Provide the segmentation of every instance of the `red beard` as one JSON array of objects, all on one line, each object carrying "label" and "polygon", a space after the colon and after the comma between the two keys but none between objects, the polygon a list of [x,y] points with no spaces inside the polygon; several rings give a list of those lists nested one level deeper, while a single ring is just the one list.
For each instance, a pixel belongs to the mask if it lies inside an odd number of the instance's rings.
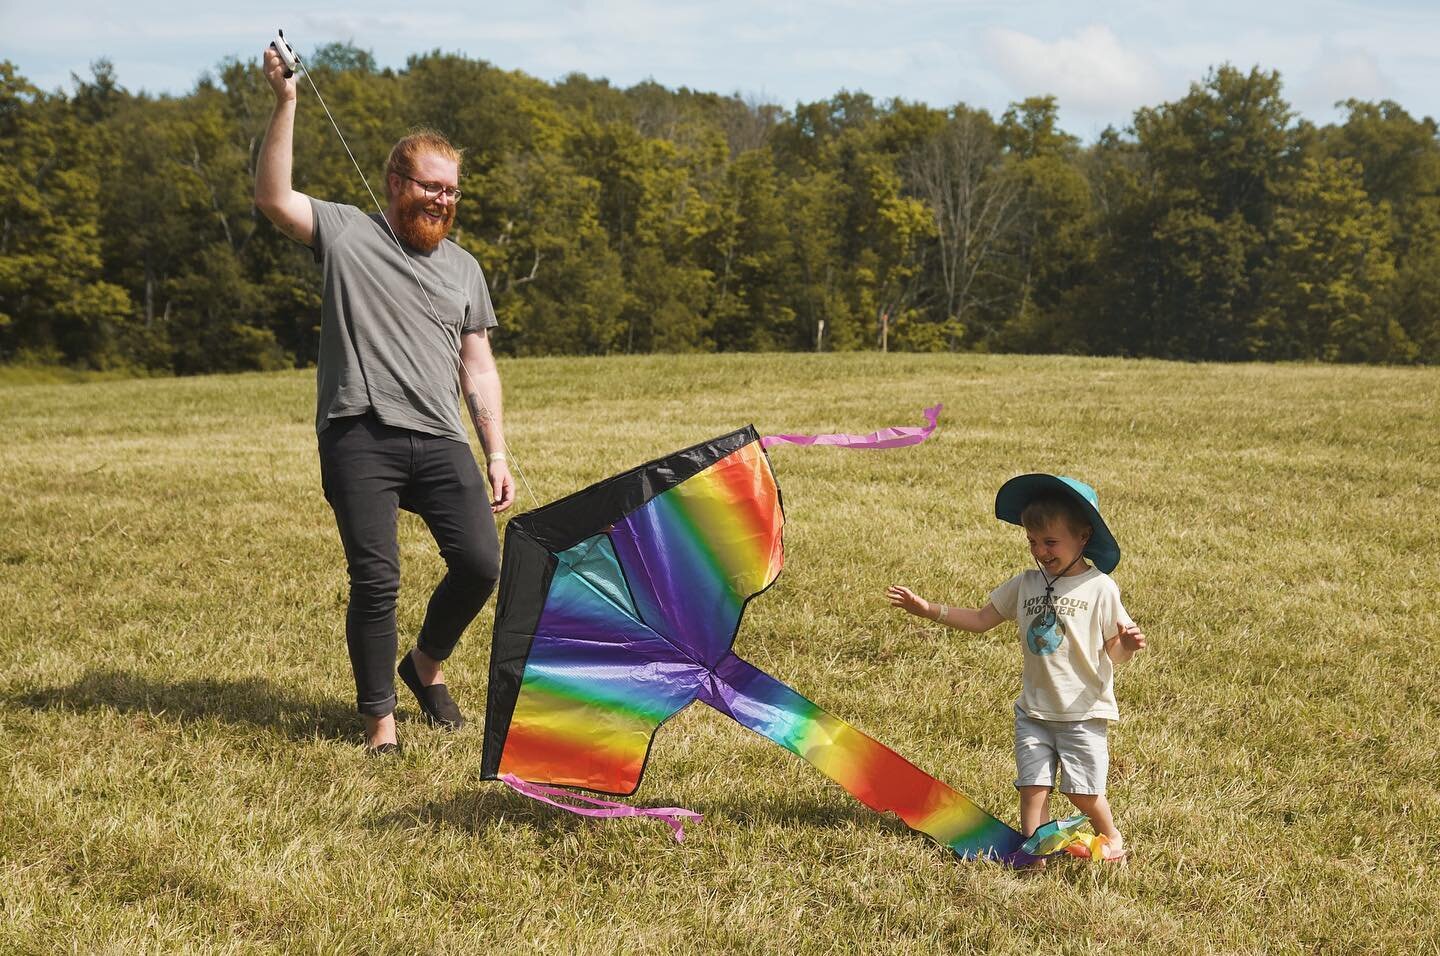
[{"label": "red beard", "polygon": [[[430,253],[446,238],[454,224],[456,209],[454,205],[439,206],[425,200],[417,200],[409,203],[400,209],[397,222],[391,223],[396,235],[407,246],[423,253]],[[436,220],[425,214],[427,209],[441,214],[442,218]]]}]

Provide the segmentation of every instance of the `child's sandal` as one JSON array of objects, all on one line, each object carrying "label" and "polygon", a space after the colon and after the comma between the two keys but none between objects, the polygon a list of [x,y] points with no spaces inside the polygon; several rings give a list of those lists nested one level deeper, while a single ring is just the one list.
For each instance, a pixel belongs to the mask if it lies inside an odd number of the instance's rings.
[{"label": "child's sandal", "polygon": [[1090,860],[1094,862],[1117,863],[1122,863],[1128,858],[1128,848],[1123,846],[1117,850],[1112,850],[1106,837],[1102,835],[1089,835],[1069,845],[1067,851],[1078,858]]}]

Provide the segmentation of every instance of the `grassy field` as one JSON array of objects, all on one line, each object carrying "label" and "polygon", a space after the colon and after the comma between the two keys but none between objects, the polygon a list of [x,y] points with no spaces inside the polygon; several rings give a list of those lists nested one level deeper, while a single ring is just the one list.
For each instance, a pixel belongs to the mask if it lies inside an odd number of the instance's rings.
[{"label": "grassy field", "polygon": [[[1212,366],[1088,359],[869,355],[506,361],[507,415],[514,450],[539,502],[748,421],[763,431],[849,430],[921,423],[920,408],[944,400],[942,430],[926,445],[879,454],[782,447],[771,452],[787,506],[787,571],[749,610],[735,647],[741,654],[1013,822],[1011,715],[1021,660],[1012,628],[973,638],[892,612],[881,593],[893,581],[954,604],[974,603],[1028,561],[1021,532],[990,518],[994,489],[1015,472],[1050,469],[1091,481],[1126,554],[1115,576],[1152,646],[1117,679],[1124,720],[1113,729],[1111,799],[1134,854],[1126,868],[1063,863],[1035,876],[959,861],[897,822],[870,813],[807,764],[704,707],[691,707],[660,731],[637,802],[687,806],[706,814],[680,846],[654,821],[591,822],[548,809],[478,778],[491,612],[477,620],[447,672],[475,725],[450,737],[424,727],[402,692],[403,758],[379,763],[363,756],[343,640],[344,568],[332,517],[319,491],[311,373],[75,384],[14,384],[0,389],[0,901],[0,952],[785,952],[1440,952],[1440,601],[1440,371],[1302,366]],[[414,635],[441,562],[417,518],[402,521],[401,646]]]}]

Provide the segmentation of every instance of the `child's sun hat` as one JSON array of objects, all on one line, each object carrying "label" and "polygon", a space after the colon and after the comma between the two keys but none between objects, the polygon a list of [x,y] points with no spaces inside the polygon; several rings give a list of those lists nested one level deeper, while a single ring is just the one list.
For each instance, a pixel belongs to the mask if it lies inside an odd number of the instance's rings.
[{"label": "child's sun hat", "polygon": [[1021,525],[1020,515],[1026,505],[1040,494],[1055,493],[1072,499],[1092,526],[1092,533],[1082,555],[1091,560],[1098,569],[1108,574],[1118,565],[1121,555],[1120,547],[1100,515],[1096,492],[1090,485],[1069,477],[1038,473],[1019,475],[1007,481],[997,492],[995,507],[995,517],[1012,524]]}]

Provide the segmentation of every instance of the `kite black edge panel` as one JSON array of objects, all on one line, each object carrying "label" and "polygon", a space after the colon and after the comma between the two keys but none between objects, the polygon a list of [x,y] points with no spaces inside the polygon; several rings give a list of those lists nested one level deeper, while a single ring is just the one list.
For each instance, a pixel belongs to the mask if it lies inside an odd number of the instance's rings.
[{"label": "kite black edge panel", "polygon": [[658,495],[672,488],[748,444],[759,440],[759,435],[751,425],[656,459],[606,479],[542,507],[513,518],[507,527],[518,527],[551,551],[562,551],[606,529],[641,507]]},{"label": "kite black edge panel", "polygon": [[547,549],[528,535],[512,521],[506,527],[502,564],[504,570],[499,583],[491,651],[482,761],[482,779],[497,779],[503,748],[518,697],[526,663],[557,562]]}]

